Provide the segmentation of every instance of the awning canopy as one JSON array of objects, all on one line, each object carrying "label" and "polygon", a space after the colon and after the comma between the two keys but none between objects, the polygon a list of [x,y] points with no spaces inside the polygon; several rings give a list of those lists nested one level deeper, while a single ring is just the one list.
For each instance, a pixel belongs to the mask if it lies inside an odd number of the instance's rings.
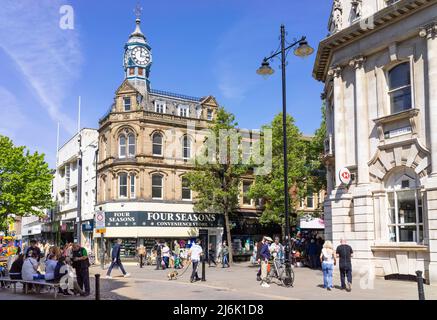
[{"label": "awning canopy", "polygon": [[301,219],[300,222],[300,228],[303,229],[324,229],[325,227],[324,220],[319,218],[315,218],[313,219]]}]

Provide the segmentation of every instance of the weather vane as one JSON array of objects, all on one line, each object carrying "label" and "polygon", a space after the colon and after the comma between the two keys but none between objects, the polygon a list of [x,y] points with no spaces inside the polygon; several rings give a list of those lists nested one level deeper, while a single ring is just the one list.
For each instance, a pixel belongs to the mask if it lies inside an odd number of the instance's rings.
[{"label": "weather vane", "polygon": [[137,4],[134,10],[134,12],[136,16],[137,19],[140,19],[143,8],[140,6],[140,2],[137,2]]}]

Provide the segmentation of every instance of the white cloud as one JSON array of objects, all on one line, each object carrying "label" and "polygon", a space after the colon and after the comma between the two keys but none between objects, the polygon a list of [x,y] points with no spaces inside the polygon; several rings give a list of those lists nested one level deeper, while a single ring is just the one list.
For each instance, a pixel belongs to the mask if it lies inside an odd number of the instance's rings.
[{"label": "white cloud", "polygon": [[77,30],[64,30],[59,27],[60,14],[59,9],[64,3],[58,0],[24,0],[20,1],[12,0],[2,1],[2,8],[0,12],[0,46],[15,63],[42,106],[54,122],[61,122],[62,126],[70,133],[75,133],[75,122],[68,114],[68,109],[61,107],[74,81],[78,79],[82,57],[79,45],[78,34]]}]

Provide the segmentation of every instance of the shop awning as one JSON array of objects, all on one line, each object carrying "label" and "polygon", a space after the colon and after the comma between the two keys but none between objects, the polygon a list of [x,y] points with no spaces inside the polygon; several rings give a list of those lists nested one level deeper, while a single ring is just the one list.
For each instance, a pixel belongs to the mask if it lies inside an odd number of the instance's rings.
[{"label": "shop awning", "polygon": [[313,219],[301,219],[300,222],[300,228],[303,229],[325,229],[324,220],[319,218],[315,218]]}]

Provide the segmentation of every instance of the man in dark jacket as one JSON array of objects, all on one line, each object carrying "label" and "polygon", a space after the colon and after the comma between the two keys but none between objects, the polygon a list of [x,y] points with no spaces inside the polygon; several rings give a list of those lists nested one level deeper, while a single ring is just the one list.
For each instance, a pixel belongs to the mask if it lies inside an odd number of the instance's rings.
[{"label": "man in dark jacket", "polygon": [[268,265],[270,257],[270,253],[269,244],[274,241],[269,237],[264,237],[264,242],[262,247],[261,248],[260,256],[261,264],[261,279],[262,277],[261,285],[264,287],[270,287],[270,286],[267,282]]},{"label": "man in dark jacket", "polygon": [[[336,250],[336,254],[340,261],[339,264],[341,284],[341,288],[349,292],[351,291],[352,279],[352,266],[351,259],[353,256],[353,251],[351,247],[347,244],[345,239],[341,239],[341,243]],[[345,276],[347,279],[347,285],[345,282]]]},{"label": "man in dark jacket", "polygon": [[78,284],[82,291],[85,289],[85,293],[80,295],[87,296],[90,294],[89,268],[90,265],[86,249],[82,247],[77,243],[74,243],[72,250],[73,260],[73,267],[76,271],[76,275]]},{"label": "man in dark jacket", "polygon": [[113,278],[110,275],[113,268],[113,267],[117,265],[120,269],[125,277],[129,277],[131,275],[130,274],[126,272],[122,264],[120,256],[120,252],[122,241],[121,239],[118,239],[116,243],[114,244],[111,257],[112,257],[112,261],[110,266],[107,272],[106,278],[109,279]]},{"label": "man in dark jacket", "polygon": [[41,251],[37,244],[37,241],[35,240],[31,240],[30,243],[30,247],[27,248],[25,253],[25,257],[26,259],[29,255],[30,250],[31,250],[37,254],[37,260],[39,263],[41,256],[42,256]]}]

